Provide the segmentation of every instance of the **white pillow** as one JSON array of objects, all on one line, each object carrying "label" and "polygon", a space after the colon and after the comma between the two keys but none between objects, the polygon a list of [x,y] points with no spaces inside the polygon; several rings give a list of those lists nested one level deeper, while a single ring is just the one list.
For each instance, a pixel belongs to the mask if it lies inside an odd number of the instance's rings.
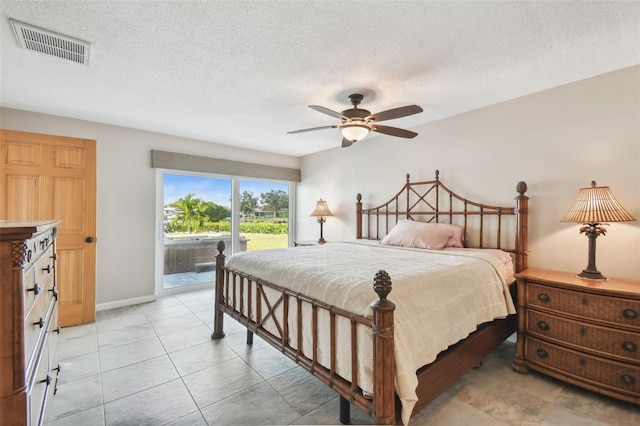
[{"label": "white pillow", "polygon": [[463,247],[463,229],[455,225],[447,224],[418,222],[407,219],[401,219],[394,227],[381,241],[379,244],[405,247],[435,249],[439,250],[445,247]]}]

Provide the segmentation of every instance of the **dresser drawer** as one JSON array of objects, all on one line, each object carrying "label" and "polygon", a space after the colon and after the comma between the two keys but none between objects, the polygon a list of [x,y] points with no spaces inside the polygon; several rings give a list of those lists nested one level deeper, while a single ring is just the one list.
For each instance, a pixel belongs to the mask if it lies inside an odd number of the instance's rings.
[{"label": "dresser drawer", "polygon": [[44,411],[44,407],[48,392],[53,382],[52,379],[49,368],[49,361],[48,356],[49,352],[46,346],[47,341],[45,340],[41,349],[41,355],[36,366],[37,369],[32,379],[29,392],[29,405],[30,425],[38,425]]},{"label": "dresser drawer", "polygon": [[528,305],[584,317],[605,323],[619,325],[623,325],[640,330],[640,301],[583,292],[562,289],[539,284],[528,281],[526,289],[526,300]]},{"label": "dresser drawer", "polygon": [[43,292],[37,299],[25,321],[24,330],[25,354],[27,362],[27,370],[31,372],[35,359],[36,351],[38,344],[43,338],[48,326],[47,321],[47,315],[51,298],[48,292]]},{"label": "dresser drawer", "polygon": [[60,329],[58,323],[58,310],[59,306],[56,302],[52,307],[51,317],[49,321],[49,326],[47,340],[47,345],[49,353],[49,368],[50,368],[52,377],[54,377],[54,390],[57,386],[57,380],[60,370],[58,358],[58,345]]},{"label": "dresser drawer", "polygon": [[34,368],[38,361],[40,347],[44,338],[48,331],[52,315],[55,313],[57,319],[57,302],[53,296],[53,292],[49,291],[45,291],[39,295],[29,315],[25,321],[24,328],[26,367],[27,378],[33,372]]},{"label": "dresser drawer", "polygon": [[598,386],[609,388],[616,391],[631,394],[636,397],[640,395],[640,366],[622,363],[605,359],[564,348],[532,338],[528,338],[525,343],[525,356],[531,364],[537,364],[555,371],[560,374],[580,380],[581,378]]},{"label": "dresser drawer", "polygon": [[49,246],[45,252],[44,252],[33,266],[35,274],[35,282],[42,285],[54,276],[54,252],[53,246]]},{"label": "dresser drawer", "polygon": [[23,277],[23,287],[24,297],[23,296],[24,311],[26,316],[32,308],[38,296],[42,290],[40,286],[35,287],[36,280],[35,277],[35,268],[29,268],[25,273]]},{"label": "dresser drawer", "polygon": [[640,333],[623,331],[598,326],[554,316],[533,310],[527,310],[527,333],[535,336],[543,336],[547,338],[556,340],[559,344],[566,344],[578,346],[587,350],[597,352],[601,355],[617,359],[626,362],[634,362],[640,364]]},{"label": "dresser drawer", "polygon": [[53,246],[49,246],[47,250],[28,267],[24,274],[23,280],[24,298],[24,310],[26,315],[28,315],[39,294],[51,288],[53,282],[54,270],[54,250]]}]

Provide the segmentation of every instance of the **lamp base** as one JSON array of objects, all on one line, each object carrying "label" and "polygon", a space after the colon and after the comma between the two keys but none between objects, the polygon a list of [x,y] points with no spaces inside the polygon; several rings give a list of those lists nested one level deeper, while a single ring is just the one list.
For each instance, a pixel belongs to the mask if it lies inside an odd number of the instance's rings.
[{"label": "lamp base", "polygon": [[605,281],[609,279],[605,277],[598,271],[596,270],[590,270],[586,269],[581,272],[582,273],[577,274],[577,277],[590,280]]},{"label": "lamp base", "polygon": [[321,237],[322,238],[318,239],[318,243],[321,244],[327,243],[326,242],[326,240],[325,239]]}]

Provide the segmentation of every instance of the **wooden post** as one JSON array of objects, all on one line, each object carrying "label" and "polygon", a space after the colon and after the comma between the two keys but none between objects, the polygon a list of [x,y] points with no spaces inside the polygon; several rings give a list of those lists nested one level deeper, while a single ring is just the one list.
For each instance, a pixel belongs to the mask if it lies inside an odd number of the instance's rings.
[{"label": "wooden post", "polygon": [[217,245],[218,255],[216,255],[216,270],[214,304],[214,330],[211,336],[212,339],[222,339],[225,335],[223,329],[223,312],[220,308],[220,306],[223,302],[224,276],[225,255],[223,253],[225,249],[225,245],[224,241],[220,240]]},{"label": "wooden post", "polygon": [[362,239],[362,206],[361,199],[362,197],[360,193],[358,193],[356,199],[357,197],[356,210],[356,221],[357,219],[356,228],[356,238],[358,239]]},{"label": "wooden post", "polygon": [[525,375],[529,370],[524,361],[524,338],[523,334],[525,329],[526,307],[526,287],[525,280],[521,278],[517,278],[517,295],[518,293],[517,304],[518,320],[517,331],[516,354],[512,363],[512,369],[517,372]]},{"label": "wooden post", "polygon": [[395,388],[394,384],[395,366],[394,343],[394,315],[395,305],[386,298],[391,289],[391,280],[387,272],[381,270],[375,275],[373,287],[380,298],[371,304],[373,312],[373,324],[374,348],[373,361],[374,365],[373,388],[374,423],[379,424],[395,425]]},{"label": "wooden post", "polygon": [[516,201],[516,215],[517,220],[516,237],[516,267],[515,272],[520,272],[524,270],[528,267],[528,250],[527,252],[528,242],[527,232],[528,226],[528,197],[524,195],[527,190],[527,184],[523,181],[521,181],[517,184],[516,189],[519,194],[515,199]]}]

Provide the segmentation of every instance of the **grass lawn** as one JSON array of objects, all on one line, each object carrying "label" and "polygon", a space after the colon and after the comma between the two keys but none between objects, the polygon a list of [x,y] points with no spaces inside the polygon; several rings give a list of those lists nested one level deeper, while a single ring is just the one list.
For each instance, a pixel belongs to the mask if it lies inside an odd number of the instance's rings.
[{"label": "grass lawn", "polygon": [[265,234],[245,233],[240,234],[248,239],[247,246],[248,251],[265,249],[274,248],[283,248],[288,247],[288,234]]}]

